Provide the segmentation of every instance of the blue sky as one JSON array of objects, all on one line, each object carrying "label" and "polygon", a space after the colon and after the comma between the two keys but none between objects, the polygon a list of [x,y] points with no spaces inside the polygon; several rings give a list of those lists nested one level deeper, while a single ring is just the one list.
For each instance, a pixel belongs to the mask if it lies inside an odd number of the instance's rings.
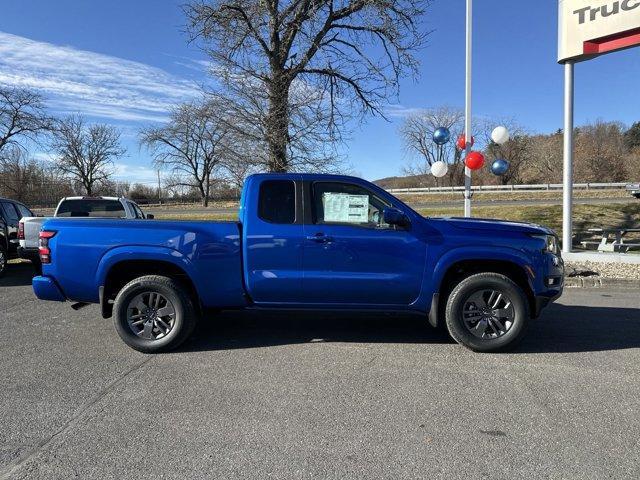
[{"label": "blue sky", "polygon": [[[187,43],[180,6],[183,0],[111,0],[107,2],[72,0],[21,0],[17,2],[4,2],[0,19],[0,85],[27,85],[40,89],[48,98],[52,109],[60,113],[81,111],[96,121],[112,123],[121,128],[129,154],[118,163],[118,176],[135,181],[152,182],[154,175],[148,155],[137,147],[136,130],[142,126],[163,121],[171,104],[185,100],[196,94],[198,84],[207,81],[203,69],[204,55],[194,46]],[[557,0],[542,0],[531,2],[500,0],[479,0],[475,2],[474,35],[474,115],[496,118],[513,117],[532,132],[551,132],[562,126],[563,68],[556,63]],[[427,47],[418,54],[422,64],[419,78],[403,80],[400,95],[387,110],[390,121],[370,117],[364,125],[357,125],[343,152],[358,174],[370,179],[398,174],[407,159],[397,132],[404,115],[416,109],[445,105],[464,107],[464,0],[436,0],[429,9],[424,26],[432,32]],[[578,124],[598,119],[617,120],[629,124],[640,119],[640,47],[576,65],[576,120]]]}]

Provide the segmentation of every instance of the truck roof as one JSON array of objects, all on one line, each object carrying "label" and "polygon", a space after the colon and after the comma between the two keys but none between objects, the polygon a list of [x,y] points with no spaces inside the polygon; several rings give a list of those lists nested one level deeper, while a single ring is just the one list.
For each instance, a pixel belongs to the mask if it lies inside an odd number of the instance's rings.
[{"label": "truck roof", "polygon": [[254,178],[300,178],[303,180],[331,180],[352,181],[363,182],[362,178],[349,175],[333,174],[311,173],[259,173],[255,174],[251,174],[248,178],[256,177]]},{"label": "truck roof", "polygon": [[65,197],[61,199],[61,201],[74,200],[104,200],[117,201],[121,200],[121,197],[117,197],[97,196],[68,196],[70,197]]}]

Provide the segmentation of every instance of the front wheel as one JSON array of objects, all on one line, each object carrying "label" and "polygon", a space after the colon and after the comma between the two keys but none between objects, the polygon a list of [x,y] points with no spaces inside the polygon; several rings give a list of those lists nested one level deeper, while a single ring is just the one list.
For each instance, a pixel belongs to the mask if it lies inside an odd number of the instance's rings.
[{"label": "front wheel", "polygon": [[195,326],[197,319],[192,300],[181,285],[172,279],[160,276],[151,275],[138,278],[128,283],[118,294],[114,304],[114,322],[117,333],[125,343],[134,349],[146,353],[156,353],[169,351],[175,349],[189,337]]},{"label": "front wheel", "polygon": [[521,340],[530,318],[528,300],[522,289],[508,277],[495,273],[481,273],[465,278],[455,287],[448,298],[446,309],[446,323],[450,334],[456,342],[472,350],[480,352],[495,352],[512,348]]}]

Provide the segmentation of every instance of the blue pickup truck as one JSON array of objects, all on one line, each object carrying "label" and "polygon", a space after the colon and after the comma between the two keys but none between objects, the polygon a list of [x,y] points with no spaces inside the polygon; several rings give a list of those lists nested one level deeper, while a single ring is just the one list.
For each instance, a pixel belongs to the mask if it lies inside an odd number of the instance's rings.
[{"label": "blue pickup truck", "polygon": [[40,254],[44,273],[32,280],[37,298],[54,301],[73,300],[75,309],[87,303],[100,303],[103,318],[113,317],[117,333],[130,347],[143,352],[167,351],[180,345],[191,333],[199,317],[209,311],[231,309],[356,310],[410,312],[421,314],[433,327],[445,327],[457,342],[475,351],[499,351],[513,346],[523,335],[528,322],[562,293],[565,272],[556,235],[550,230],[536,225],[479,219],[425,218],[378,186],[354,177],[313,174],[259,174],[247,178],[242,194],[238,222],[117,220],[113,219],[48,219],[40,232]]}]

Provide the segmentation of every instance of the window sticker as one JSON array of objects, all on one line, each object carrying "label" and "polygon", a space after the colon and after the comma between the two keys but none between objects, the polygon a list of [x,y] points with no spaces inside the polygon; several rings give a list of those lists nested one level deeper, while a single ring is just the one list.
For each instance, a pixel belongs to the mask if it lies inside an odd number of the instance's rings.
[{"label": "window sticker", "polygon": [[369,210],[369,195],[357,195],[342,193],[325,192],[322,197],[324,213],[324,222],[357,223],[367,223]]}]

